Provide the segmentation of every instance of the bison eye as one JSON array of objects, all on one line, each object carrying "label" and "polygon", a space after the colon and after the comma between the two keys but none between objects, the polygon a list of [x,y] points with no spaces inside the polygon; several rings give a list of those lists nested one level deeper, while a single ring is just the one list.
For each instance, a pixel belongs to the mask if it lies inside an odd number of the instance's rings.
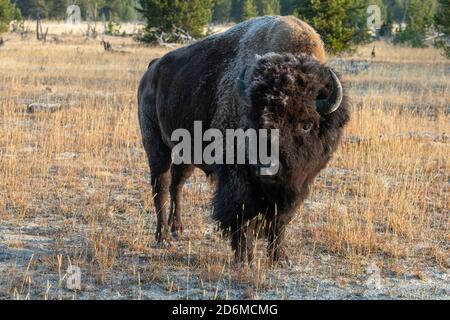
[{"label": "bison eye", "polygon": [[304,123],[300,124],[299,124],[298,128],[301,133],[309,133],[313,127],[313,123],[309,122]]}]

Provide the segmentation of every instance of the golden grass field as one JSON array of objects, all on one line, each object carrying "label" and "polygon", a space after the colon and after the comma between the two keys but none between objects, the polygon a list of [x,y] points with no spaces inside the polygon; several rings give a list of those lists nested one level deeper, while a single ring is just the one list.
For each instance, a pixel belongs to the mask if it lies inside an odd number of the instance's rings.
[{"label": "golden grass field", "polygon": [[[42,20],[42,28],[44,32],[48,27],[49,35],[58,36],[82,36],[86,34],[89,26],[95,29],[99,35],[107,31],[107,24],[101,21],[89,23],[85,21],[81,21],[80,23],[76,24],[67,23],[64,21]],[[114,25],[114,29],[120,34],[124,33],[128,35],[133,35],[140,31],[145,25],[141,22],[123,22],[118,25]],[[211,25],[204,29],[207,32],[215,33],[225,31],[233,25],[232,23],[224,25]],[[23,27],[24,31],[33,32],[36,30],[36,20],[25,20]]]},{"label": "golden grass field", "polygon": [[[291,267],[269,267],[262,249],[253,268],[235,266],[228,241],[218,234],[210,217],[211,188],[200,171],[184,186],[184,232],[182,239],[166,249],[153,248],[156,219],[149,186],[149,171],[138,128],[136,96],[137,85],[150,60],[166,53],[167,49],[142,47],[128,38],[110,38],[112,45],[122,53],[106,53],[98,41],[63,33],[59,43],[48,42],[44,45],[31,37],[23,40],[16,34],[5,34],[6,43],[0,54],[0,299],[99,299],[228,298],[285,299],[434,298],[449,299],[450,121],[450,63],[436,49],[414,49],[393,47],[384,43],[376,43],[377,55],[367,72],[348,74],[343,70],[352,101],[352,117],[341,146],[326,170],[318,177],[311,194],[288,229],[288,252],[293,263]],[[70,264],[82,269],[82,288],[78,292],[65,288],[66,269]],[[33,102],[61,104],[62,110],[52,113],[44,112],[26,113],[26,105]],[[342,60],[370,60],[371,44]]]}]

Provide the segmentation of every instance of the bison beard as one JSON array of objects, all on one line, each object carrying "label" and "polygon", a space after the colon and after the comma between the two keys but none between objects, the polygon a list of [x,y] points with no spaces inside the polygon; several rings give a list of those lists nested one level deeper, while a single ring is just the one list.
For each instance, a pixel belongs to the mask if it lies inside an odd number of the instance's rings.
[{"label": "bison beard", "polygon": [[[171,150],[175,145],[170,139],[172,131],[181,128],[193,133],[194,121],[202,121],[204,129],[217,128],[223,132],[227,129],[280,129],[280,168],[277,174],[272,176],[259,176],[259,164],[231,165],[195,165],[216,180],[216,190],[213,201],[213,217],[224,231],[231,233],[231,243],[238,260],[252,260],[254,244],[258,236],[265,235],[268,239],[268,253],[273,261],[286,260],[284,245],[285,230],[300,203],[304,200],[315,177],[325,166],[338,146],[344,126],[349,121],[348,102],[338,76],[328,67],[323,64],[323,46],[317,34],[308,25],[293,17],[261,17],[238,25],[226,32],[206,38],[190,46],[176,50],[151,63],[139,86],[139,118],[144,145],[149,161],[157,220],[156,241],[161,243],[169,238],[169,229],[175,239],[182,230],[180,196],[184,182],[191,174],[194,167],[188,164],[177,165],[171,164]],[[167,192],[170,192],[170,202],[167,206]],[[165,215],[169,206],[169,216]]]}]

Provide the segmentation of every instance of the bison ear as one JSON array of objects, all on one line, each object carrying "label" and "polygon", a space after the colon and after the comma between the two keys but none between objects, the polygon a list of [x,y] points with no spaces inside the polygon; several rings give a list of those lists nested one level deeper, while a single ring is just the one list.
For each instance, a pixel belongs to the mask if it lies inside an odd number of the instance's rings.
[{"label": "bison ear", "polygon": [[240,98],[246,105],[250,105],[251,103],[250,99],[250,95],[248,91],[250,84],[250,83],[246,78],[246,74],[248,69],[248,65],[247,65],[242,68],[242,69],[236,83],[237,87],[237,90]]}]

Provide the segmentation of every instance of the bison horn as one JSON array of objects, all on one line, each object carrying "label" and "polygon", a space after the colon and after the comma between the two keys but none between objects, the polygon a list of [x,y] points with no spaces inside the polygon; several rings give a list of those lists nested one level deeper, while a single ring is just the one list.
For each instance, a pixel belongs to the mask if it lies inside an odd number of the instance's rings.
[{"label": "bison horn", "polygon": [[343,98],[343,90],[342,85],[339,79],[335,73],[331,70],[329,70],[332,77],[332,92],[330,96],[325,99],[316,99],[316,109],[319,114],[323,115],[327,115],[332,113],[336,111],[340,106],[342,102]]},{"label": "bison horn", "polygon": [[248,83],[245,79],[246,74],[248,67],[249,66],[245,66],[242,70],[237,80],[237,87],[239,95],[244,102],[248,105],[250,105],[250,98],[248,92]]}]

